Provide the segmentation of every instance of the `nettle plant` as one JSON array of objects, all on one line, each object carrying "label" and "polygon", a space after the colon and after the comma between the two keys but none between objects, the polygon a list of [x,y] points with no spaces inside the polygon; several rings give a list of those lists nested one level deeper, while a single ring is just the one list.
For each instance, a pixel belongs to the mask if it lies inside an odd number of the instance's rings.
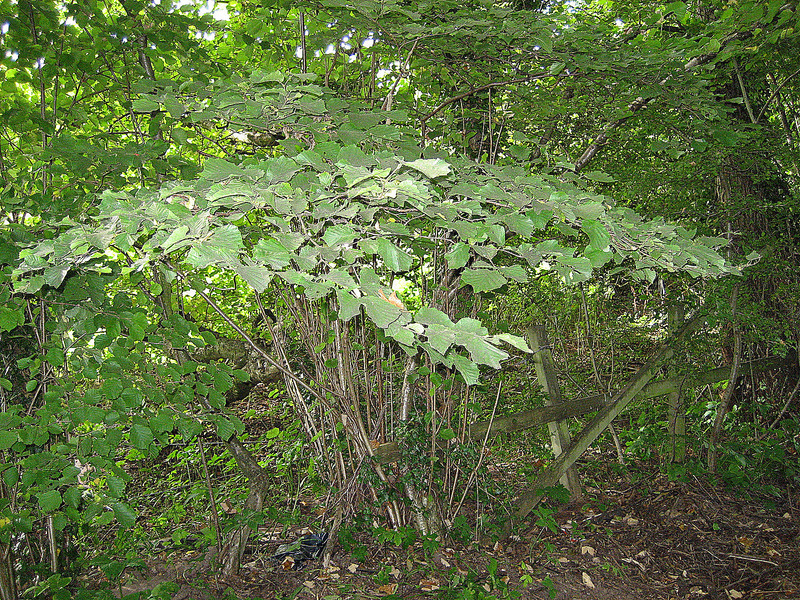
[{"label": "nettle plant", "polygon": [[[384,506],[391,524],[397,528],[411,518],[422,534],[441,533],[444,520],[453,518],[473,482],[468,454],[456,452],[470,422],[476,384],[501,366],[511,351],[528,350],[522,337],[493,331],[478,319],[481,296],[539,277],[556,276],[570,283],[588,280],[597,269],[625,269],[651,279],[658,270],[684,271],[698,277],[736,273],[717,251],[724,239],[695,237],[686,229],[658,220],[649,221],[577,185],[577,177],[531,174],[522,166],[492,167],[421,149],[414,144],[402,112],[365,111],[332,95],[303,76],[258,72],[251,77],[204,87],[148,82],[148,93],[134,108],[150,111],[163,107],[184,124],[179,137],[188,144],[188,123],[221,123],[247,131],[282,131],[284,138],[272,156],[206,160],[199,177],[150,189],[105,191],[92,215],[67,223],[59,234],[24,251],[15,274],[18,294],[59,287],[66,278],[92,275],[129,293],[131,304],[104,325],[96,320],[83,338],[95,357],[113,361],[121,345],[164,371],[142,365],[140,378],[124,372],[98,383],[90,409],[97,427],[114,426],[111,414],[122,398],[127,416],[123,425],[134,446],[147,447],[160,435],[179,430],[189,439],[199,434],[201,419],[213,420],[223,439],[234,439],[242,423],[227,413],[215,382],[230,388],[231,370],[194,360],[191,348],[214,342],[214,337],[180,318],[184,298],[200,301],[282,373],[318,459],[319,471],[345,495],[359,487]],[[261,316],[273,343],[266,349],[252,337],[249,325],[232,316],[225,291],[214,286],[222,273],[248,285],[251,317]],[[424,430],[426,442],[409,449],[409,464],[381,465],[369,458],[378,444],[410,435]],[[151,371],[182,393],[133,393]],[[349,485],[367,467],[366,487]],[[136,347],[162,339],[159,352]],[[454,451],[439,455],[436,440]]]}]

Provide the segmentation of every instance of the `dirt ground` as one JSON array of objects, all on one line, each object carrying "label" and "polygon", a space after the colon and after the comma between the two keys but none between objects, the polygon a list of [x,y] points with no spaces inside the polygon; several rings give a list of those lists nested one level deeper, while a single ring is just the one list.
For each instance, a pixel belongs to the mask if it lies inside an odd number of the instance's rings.
[{"label": "dirt ground", "polygon": [[[282,540],[260,541],[246,557],[239,576],[223,580],[204,565],[202,554],[176,551],[148,559],[149,572],[139,573],[124,583],[123,594],[152,588],[162,582],[176,582],[173,600],[297,598],[301,599],[422,598],[480,599],[482,591],[498,598],[516,596],[527,599],[586,600],[680,600],[693,598],[772,600],[800,599],[800,493],[789,491],[781,498],[746,498],[696,479],[677,484],[660,475],[615,489],[587,489],[586,501],[554,512],[557,533],[536,524],[537,516],[517,535],[503,542],[474,543],[466,547],[442,546],[430,557],[419,544],[405,550],[393,544],[380,544],[366,534],[361,541],[366,549],[357,558],[337,546],[326,569],[319,560],[309,561],[302,571],[285,570],[268,559]],[[469,592],[453,586],[472,577]]]}]

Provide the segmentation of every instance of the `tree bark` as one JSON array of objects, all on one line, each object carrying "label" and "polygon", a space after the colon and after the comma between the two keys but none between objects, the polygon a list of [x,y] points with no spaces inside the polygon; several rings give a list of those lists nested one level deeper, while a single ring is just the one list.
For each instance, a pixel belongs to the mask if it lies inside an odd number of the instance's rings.
[{"label": "tree bark", "polygon": [[[14,569],[14,555],[10,543],[0,542],[0,600],[18,600],[18,593],[15,570]],[[0,479],[0,499],[11,500],[8,496],[8,488],[4,482]]]},{"label": "tree bark", "polygon": [[[679,386],[668,394],[669,447],[667,461],[674,463],[684,463],[686,455],[686,416],[684,411],[682,398],[683,386]],[[675,305],[668,308],[668,318],[670,333],[678,330],[683,323],[684,315],[684,309],[682,305]],[[673,365],[670,370],[671,377],[675,378],[675,369]]]},{"label": "tree bark", "polygon": [[711,473],[717,473],[717,459],[719,452],[719,448],[725,417],[729,411],[732,399],[737,385],[741,362],[742,352],[742,337],[740,329],[736,322],[736,310],[739,285],[737,284],[733,290],[731,298],[731,312],[734,340],[734,347],[730,378],[717,410],[714,423],[709,437],[708,468]]}]

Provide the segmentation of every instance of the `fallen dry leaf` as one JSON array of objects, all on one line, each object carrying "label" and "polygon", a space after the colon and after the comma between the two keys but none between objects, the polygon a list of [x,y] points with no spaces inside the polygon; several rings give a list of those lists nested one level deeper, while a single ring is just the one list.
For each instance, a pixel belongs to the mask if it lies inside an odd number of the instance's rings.
[{"label": "fallen dry leaf", "polygon": [[347,568],[347,570],[351,573],[355,574],[358,568],[358,564],[352,563]]},{"label": "fallen dry leaf", "polygon": [[731,589],[727,591],[727,592],[730,598],[739,599],[739,598],[743,598],[743,594],[734,589]]},{"label": "fallen dry leaf", "polygon": [[593,557],[595,556],[596,552],[594,548],[590,546],[582,546],[581,549],[581,554],[584,555],[588,554]]},{"label": "fallen dry leaf", "polygon": [[739,536],[738,539],[739,543],[743,546],[746,551],[750,549],[754,542],[754,539],[747,536]]},{"label": "fallen dry leaf", "polygon": [[423,591],[433,591],[439,589],[439,580],[431,578],[433,579],[425,579],[420,582],[420,589]]},{"label": "fallen dry leaf", "polygon": [[318,580],[323,580],[321,581],[330,580],[337,580],[341,578],[338,572],[340,570],[339,566],[331,565],[327,569],[323,570],[318,576]]},{"label": "fallen dry leaf", "polygon": [[632,558],[623,557],[621,560],[624,562],[631,564],[634,564],[639,567],[642,572],[646,571],[644,565],[640,562]]},{"label": "fallen dry leaf", "polygon": [[590,576],[586,572],[582,572],[582,578],[583,584],[590,588],[595,588],[595,586],[592,581]]},{"label": "fallen dry leaf", "polygon": [[396,593],[398,587],[398,583],[389,583],[391,584],[386,584],[379,587],[377,591],[381,595],[391,595]]}]

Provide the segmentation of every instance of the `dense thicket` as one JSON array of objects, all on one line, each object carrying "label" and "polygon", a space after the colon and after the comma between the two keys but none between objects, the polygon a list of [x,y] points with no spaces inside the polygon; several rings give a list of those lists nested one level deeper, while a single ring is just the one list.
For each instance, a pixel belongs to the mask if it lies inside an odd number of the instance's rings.
[{"label": "dense thicket", "polygon": [[[730,383],[711,412],[700,448],[715,470],[729,407],[755,414],[753,440],[796,427],[797,366],[736,387],[744,363],[758,357],[793,354],[800,339],[797,218],[798,42],[795,2],[435,2],[229,2],[217,7],[126,0],[118,2],[2,2],[0,158],[4,219],[0,230],[2,355],[0,433],[0,588],[8,599],[37,577],[19,570],[15,552],[41,572],[62,570],[56,545],[66,532],[136,522],[125,461],[156,457],[174,442],[198,444],[212,431],[228,450],[250,485],[241,520],[230,523],[221,554],[227,571],[235,571],[249,533],[268,506],[269,475],[243,440],[244,423],[229,407],[260,383],[282,381],[313,459],[308,471],[333,489],[327,509],[341,520],[364,502],[378,505],[390,526],[413,523],[423,535],[444,535],[476,488],[481,455],[470,442],[470,425],[503,410],[504,363],[529,351],[523,336],[527,326],[561,313],[571,323],[589,318],[588,304],[630,308],[620,335],[652,328],[651,340],[662,340],[681,312],[702,314],[706,335],[669,373],[730,363]],[[610,395],[625,381],[593,359],[582,383]],[[390,441],[406,449],[400,462],[374,461],[375,448]],[[672,421],[687,412],[675,397]]]}]

